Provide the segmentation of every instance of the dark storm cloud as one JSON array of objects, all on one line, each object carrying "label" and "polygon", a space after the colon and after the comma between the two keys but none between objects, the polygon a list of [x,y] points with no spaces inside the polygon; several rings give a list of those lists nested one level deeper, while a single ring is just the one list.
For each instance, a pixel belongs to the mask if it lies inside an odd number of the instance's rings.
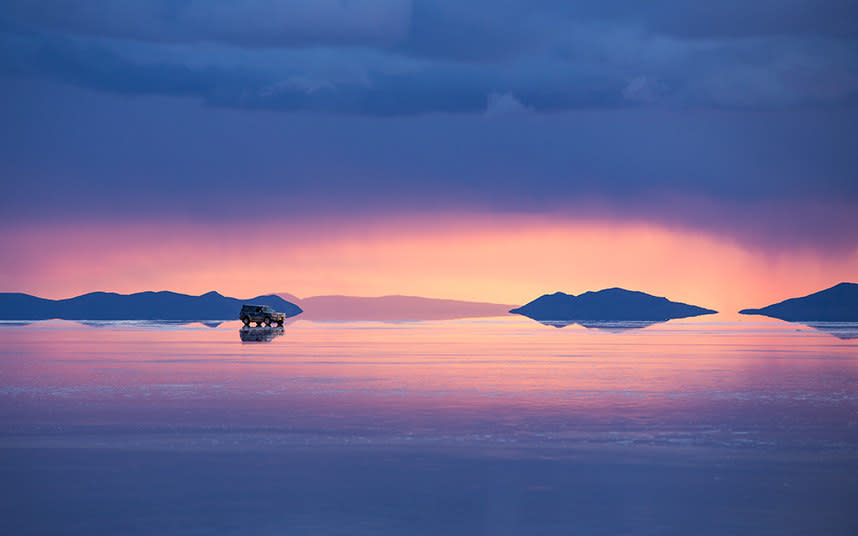
[{"label": "dark storm cloud", "polygon": [[57,222],[167,221],[184,220],[203,222],[291,221],[296,225],[337,225],[394,214],[493,213],[529,213],[571,218],[647,221],[717,232],[771,247],[792,245],[854,249],[858,235],[858,151],[858,111],[819,110],[750,112],[739,111],[587,110],[557,114],[533,114],[509,95],[493,96],[493,114],[477,117],[465,114],[412,116],[381,120],[372,117],[254,112],[206,108],[186,99],[117,96],[31,81],[4,85],[4,129],[0,142],[0,222],[7,226]]},{"label": "dark storm cloud", "polygon": [[556,214],[563,217],[631,219],[708,230],[771,245],[796,244],[849,249],[858,246],[858,151],[858,3],[840,1],[759,0],[754,2],[520,1],[321,1],[10,0],[0,3],[0,221],[5,227],[47,221],[242,221],[252,206],[254,217],[345,224],[352,220],[396,213],[476,212]]},{"label": "dark storm cloud", "polygon": [[188,42],[211,41],[246,46],[264,46],[386,44],[402,37],[407,30],[411,4],[406,0],[90,0],[11,0],[5,3],[5,19],[21,24],[66,33],[129,40],[160,42]]},{"label": "dark storm cloud", "polygon": [[852,0],[725,0],[715,2],[690,2],[686,0],[667,0],[644,2],[633,0],[605,0],[598,2],[564,2],[557,0],[557,6],[566,6],[566,15],[599,20],[621,20],[636,23],[654,32],[684,37],[700,38],[749,37],[781,35],[855,36],[858,31],[858,9]]},{"label": "dark storm cloud", "polygon": [[548,48],[584,27],[596,32],[613,33],[619,28],[634,30],[644,35],[693,40],[712,40],[787,36],[796,37],[855,38],[858,33],[858,8],[852,0],[755,0],[726,0],[719,2],[690,2],[686,0],[665,0],[654,2],[642,2],[638,0],[611,0],[580,2],[564,0],[547,0],[492,2],[464,2],[453,0],[414,1],[410,32],[400,44],[400,49],[420,55],[449,57],[465,60],[485,59],[492,60]]},{"label": "dark storm cloud", "polygon": [[714,2],[611,0],[572,2],[565,0],[493,1],[427,0],[9,0],[3,4],[7,19],[62,32],[115,38],[173,42],[216,41],[247,46],[336,45],[388,45],[399,42],[430,55],[439,54],[466,58],[504,50],[511,52],[544,39],[539,26],[550,21],[594,21],[612,24],[632,24],[653,33],[696,38],[747,37],[778,35],[854,36],[858,30],[858,11],[853,0],[725,0]]},{"label": "dark storm cloud", "polygon": [[814,105],[854,105],[858,97],[858,48],[856,44],[856,8],[845,2],[724,2],[713,5],[674,1],[642,6],[637,2],[574,3],[545,1],[513,2],[300,1],[82,1],[8,1],[0,13],[0,72],[53,79],[111,92],[191,96],[217,106],[375,115],[395,115],[440,112],[486,113],[493,95],[507,95],[527,109],[540,112],[587,108],[650,106],[759,109]]}]

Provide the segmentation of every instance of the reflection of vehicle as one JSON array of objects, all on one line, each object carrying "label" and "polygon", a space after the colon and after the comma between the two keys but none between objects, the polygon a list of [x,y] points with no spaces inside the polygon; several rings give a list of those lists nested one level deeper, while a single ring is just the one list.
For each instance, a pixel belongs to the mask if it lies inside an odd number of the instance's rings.
[{"label": "reflection of vehicle", "polygon": [[271,342],[274,338],[284,334],[284,328],[281,326],[277,326],[273,327],[244,327],[239,330],[240,338],[242,342]]},{"label": "reflection of vehicle", "polygon": [[276,325],[282,326],[285,320],[285,314],[281,312],[276,312],[272,307],[264,305],[243,305],[239,317],[246,327],[252,323],[256,323],[256,327],[260,327],[265,325],[270,326]]}]

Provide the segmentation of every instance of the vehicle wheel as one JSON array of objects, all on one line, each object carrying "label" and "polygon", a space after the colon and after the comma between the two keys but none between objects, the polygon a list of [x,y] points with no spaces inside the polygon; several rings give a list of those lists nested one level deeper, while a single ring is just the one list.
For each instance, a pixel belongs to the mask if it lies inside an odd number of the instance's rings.
[{"label": "vehicle wheel", "polygon": [[247,316],[245,316],[241,318],[241,320],[245,326],[249,326],[250,322],[250,318]]},{"label": "vehicle wheel", "polygon": [[284,320],[278,320],[277,322],[277,326],[280,327],[282,327],[284,322],[282,321]]},{"label": "vehicle wheel", "polygon": [[264,318],[264,322],[267,326],[271,326],[272,322],[271,318],[267,316]]}]

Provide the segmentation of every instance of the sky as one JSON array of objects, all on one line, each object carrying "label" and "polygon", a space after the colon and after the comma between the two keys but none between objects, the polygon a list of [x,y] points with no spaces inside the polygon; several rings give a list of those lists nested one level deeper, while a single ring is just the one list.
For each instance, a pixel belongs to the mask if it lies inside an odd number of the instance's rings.
[{"label": "sky", "polygon": [[774,0],[706,2],[560,1],[282,0],[8,0],[0,7],[0,289],[59,298],[96,290],[205,292],[213,289],[243,298],[262,293],[381,295],[406,294],[519,304],[556,289],[575,293],[618,285],[724,310],[763,305],[858,277],[858,5],[848,0]]}]

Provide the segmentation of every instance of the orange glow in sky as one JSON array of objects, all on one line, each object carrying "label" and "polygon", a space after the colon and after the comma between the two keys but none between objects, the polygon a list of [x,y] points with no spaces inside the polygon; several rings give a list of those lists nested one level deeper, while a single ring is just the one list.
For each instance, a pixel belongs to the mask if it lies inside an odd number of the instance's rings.
[{"label": "orange glow in sky", "polygon": [[197,295],[212,290],[242,298],[270,292],[288,292],[300,297],[327,294],[370,296],[397,294],[521,304],[547,292],[562,291],[577,293],[614,286],[643,291],[728,312],[810,293],[843,281],[858,280],[858,251],[834,255],[798,250],[760,252],[735,241],[688,230],[635,223],[555,221],[537,217],[474,218],[448,216],[433,221],[411,219],[382,224],[359,223],[346,227],[318,227],[272,224],[269,228],[185,224],[44,227],[21,229],[0,239],[6,261],[0,269],[0,290],[26,292],[48,298],[62,298],[100,289],[125,293],[147,290],[173,290]]}]

